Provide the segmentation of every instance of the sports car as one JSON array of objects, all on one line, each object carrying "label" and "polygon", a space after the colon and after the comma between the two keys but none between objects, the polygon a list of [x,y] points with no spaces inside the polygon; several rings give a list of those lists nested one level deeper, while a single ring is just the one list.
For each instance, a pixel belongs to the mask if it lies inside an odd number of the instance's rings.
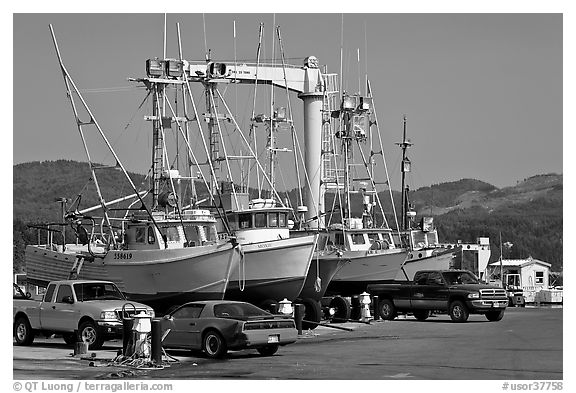
[{"label": "sports car", "polygon": [[295,342],[297,338],[297,332],[294,321],[289,317],[272,314],[248,303],[235,301],[217,300],[215,301],[197,301],[174,307],[163,317],[162,324],[163,337],[162,346],[166,348],[201,350],[210,358],[221,358],[225,356],[228,350],[239,350],[254,348],[263,356],[270,356],[276,353],[279,347]]}]

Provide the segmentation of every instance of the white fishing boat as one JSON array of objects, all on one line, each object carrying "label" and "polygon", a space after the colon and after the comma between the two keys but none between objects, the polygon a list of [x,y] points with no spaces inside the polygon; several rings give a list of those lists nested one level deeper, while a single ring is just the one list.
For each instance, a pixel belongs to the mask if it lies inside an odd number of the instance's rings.
[{"label": "white fishing boat", "polygon": [[[53,31],[50,26],[58,58],[81,138],[85,143],[85,128],[94,127],[116,162],[114,168],[121,170],[134,193],[107,203],[102,194],[99,181],[102,166],[93,162],[87,144],[84,145],[91,172],[91,177],[101,205],[80,210],[80,193],[69,207],[63,198],[62,206],[64,223],[44,226],[48,235],[44,244],[28,245],[26,252],[27,279],[32,283],[44,284],[51,280],[66,278],[103,279],[114,281],[130,298],[150,304],[161,312],[172,305],[198,299],[222,299],[227,289],[231,272],[236,270],[241,260],[241,252],[233,238],[226,240],[218,240],[215,217],[211,212],[194,207],[185,209],[181,205],[175,184],[183,179],[168,164],[165,129],[173,122],[180,121],[177,115],[168,116],[169,109],[165,97],[165,90],[183,83],[183,61],[172,60],[161,63],[160,75],[155,74],[157,62],[147,61],[148,78],[138,79],[145,84],[152,99],[152,116],[147,117],[153,124],[152,162],[150,187],[143,191],[137,189],[66,69],[62,60]],[[67,244],[65,236],[62,244],[53,243],[54,231],[63,232],[68,225],[72,228],[76,238],[74,244]],[[111,206],[125,201],[134,201],[117,216],[112,215],[118,211]],[[144,196],[151,194],[151,204],[145,203]],[[90,120],[82,121],[86,114]],[[138,202],[140,207],[132,208]]]},{"label": "white fishing boat", "polygon": [[[399,247],[394,242],[393,231],[388,224],[383,207],[378,195],[372,156],[367,158],[361,145],[368,143],[372,155],[374,151],[372,144],[376,141],[371,135],[370,127],[377,124],[371,93],[364,97],[359,94],[350,95],[344,92],[340,95],[336,88],[335,81],[325,76],[327,87],[323,102],[324,127],[316,141],[306,144],[306,155],[322,157],[318,167],[306,168],[312,173],[321,173],[311,187],[313,200],[320,201],[317,216],[309,219],[318,228],[326,232],[328,238],[324,249],[317,252],[318,266],[330,266],[329,262],[340,261],[334,270],[330,281],[318,293],[318,298],[325,294],[351,296],[364,292],[368,284],[393,280],[406,258],[407,250]],[[335,191],[333,202],[338,202],[340,209],[332,208],[328,215],[325,211],[324,200],[327,190]],[[363,210],[358,218],[353,216],[352,196],[362,197]],[[362,167],[363,176],[358,175],[357,166]],[[376,215],[374,207],[379,207],[380,216]]]},{"label": "white fishing boat", "polygon": [[[198,128],[198,137],[203,140],[205,161],[202,166],[209,169],[207,185],[215,198],[211,201],[213,206],[220,204],[224,210],[219,223],[219,236],[226,237],[230,232],[242,247],[244,258],[239,268],[232,271],[231,278],[225,298],[247,301],[267,307],[284,299],[296,300],[306,279],[318,236],[313,234],[291,238],[288,226],[294,215],[294,210],[285,203],[276,190],[276,153],[289,149],[278,149],[274,142],[274,136],[280,125],[295,136],[291,114],[284,108],[276,108],[270,116],[255,113],[257,86],[270,86],[273,95],[274,88],[295,92],[305,93],[311,89],[313,93],[317,87],[313,81],[319,77],[319,69],[307,66],[291,66],[281,62],[260,64],[260,51],[263,29],[261,24],[256,63],[217,62],[210,59],[210,54],[206,54],[206,62],[185,62],[184,69],[188,85],[200,84],[206,98],[205,129]],[[232,112],[220,88],[227,89],[231,85],[253,85],[254,100],[249,130],[243,128],[236,119],[238,115]],[[268,135],[266,149],[269,168],[264,167],[256,153],[258,146],[254,140],[250,140],[258,123],[267,127]],[[250,172],[255,172],[252,179],[258,178],[258,198],[249,199]],[[222,183],[228,183],[230,190],[223,191]],[[250,164],[248,171],[244,170],[246,162]],[[280,42],[280,33],[276,31]]]}]

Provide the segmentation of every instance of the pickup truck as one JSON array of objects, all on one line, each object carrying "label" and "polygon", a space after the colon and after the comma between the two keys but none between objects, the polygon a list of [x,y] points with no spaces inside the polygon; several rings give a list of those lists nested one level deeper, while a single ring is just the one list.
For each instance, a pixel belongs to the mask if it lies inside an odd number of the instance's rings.
[{"label": "pickup truck", "polygon": [[143,304],[128,301],[114,283],[106,281],[84,280],[64,280],[50,282],[47,288],[42,301],[27,299],[26,295],[14,296],[13,301],[13,335],[17,345],[31,345],[37,333],[51,334],[56,333],[62,334],[65,342],[70,345],[79,340],[87,342],[90,350],[99,349],[106,339],[120,337],[122,333],[122,322],[123,312],[130,316],[143,311],[154,318],[154,312],[152,308]]},{"label": "pickup truck", "polygon": [[506,291],[501,288],[480,283],[474,274],[465,270],[431,270],[417,272],[414,277],[414,281],[374,284],[368,285],[367,291],[374,296],[378,296],[379,300],[378,310],[382,318],[386,320],[392,320],[396,317],[398,312],[411,312],[415,318],[421,321],[425,320],[430,316],[431,312],[436,310],[448,313],[453,322],[466,322],[470,314],[484,314],[489,321],[498,321],[502,319],[508,302]]}]

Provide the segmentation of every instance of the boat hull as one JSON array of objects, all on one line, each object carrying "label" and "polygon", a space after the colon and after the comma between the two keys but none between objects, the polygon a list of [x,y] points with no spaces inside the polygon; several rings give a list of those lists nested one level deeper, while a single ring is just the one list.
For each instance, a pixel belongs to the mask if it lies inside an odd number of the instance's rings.
[{"label": "boat hull", "polygon": [[378,283],[392,281],[396,276],[402,265],[405,261],[407,253],[406,249],[389,249],[387,250],[363,251],[343,251],[342,258],[350,261],[337,272],[327,288],[326,294],[331,296],[335,295],[350,296],[357,295],[365,291],[368,284]]},{"label": "boat hull", "polygon": [[306,236],[256,243],[245,244],[241,246],[245,257],[231,274],[231,277],[225,297],[231,300],[239,300],[259,304],[267,300],[279,301],[285,298],[292,300],[297,298],[304,285],[316,243],[317,235]]},{"label": "boat hull", "polygon": [[410,251],[405,262],[396,276],[395,279],[400,281],[413,280],[415,273],[421,270],[446,270],[456,267],[454,266],[456,255],[460,252],[461,248],[456,248],[452,249],[420,250]]},{"label": "boat hull", "polygon": [[[304,299],[308,298],[319,302],[325,294],[330,283],[339,270],[343,268],[350,261],[341,257],[335,253],[328,255],[319,255],[313,257],[304,285],[300,293],[299,298]],[[318,287],[316,283],[318,276],[320,279],[320,286]]]},{"label": "boat hull", "polygon": [[[230,273],[237,268],[240,258],[240,252],[230,244],[224,244],[178,249],[156,250],[121,250],[108,252],[104,258],[96,258],[91,262],[85,261],[77,278],[107,280],[115,282],[129,299],[149,304],[158,312],[164,311],[170,306],[193,300],[223,299],[229,281]],[[66,253],[49,250],[36,246],[28,246],[26,250],[27,276],[31,282],[44,283],[54,280],[67,279],[77,256],[72,253]]]}]

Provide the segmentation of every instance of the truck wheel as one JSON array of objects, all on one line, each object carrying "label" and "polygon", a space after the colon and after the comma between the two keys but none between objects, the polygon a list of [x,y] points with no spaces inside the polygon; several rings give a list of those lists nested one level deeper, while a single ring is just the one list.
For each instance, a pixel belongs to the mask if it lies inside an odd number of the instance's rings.
[{"label": "truck wheel", "polygon": [[501,311],[491,311],[486,313],[485,315],[488,320],[489,321],[493,322],[495,321],[499,321],[503,318],[504,314],[504,310],[499,310]]},{"label": "truck wheel", "polygon": [[268,345],[264,347],[257,348],[257,351],[263,356],[271,356],[275,354],[278,350],[279,349],[279,345],[275,344],[271,345]]},{"label": "truck wheel", "polygon": [[469,312],[465,304],[461,301],[456,300],[451,303],[449,307],[449,314],[453,322],[466,322],[469,316]]},{"label": "truck wheel", "polygon": [[382,319],[387,320],[392,320],[396,318],[397,314],[396,308],[393,303],[392,300],[388,299],[383,299],[379,301],[379,312]]},{"label": "truck wheel", "polygon": [[67,345],[74,345],[77,341],[77,335],[74,333],[66,333],[62,335],[63,339]]},{"label": "truck wheel", "polygon": [[334,308],[335,312],[333,316],[333,321],[347,321],[350,317],[351,312],[350,309],[350,302],[346,298],[339,296],[335,296],[330,302],[329,307]]},{"label": "truck wheel", "polygon": [[425,321],[430,315],[430,310],[416,310],[412,312],[414,316],[418,321]]},{"label": "truck wheel", "polygon": [[320,302],[314,300],[310,298],[306,298],[301,301],[305,308],[303,320],[302,325],[303,330],[315,329],[320,321],[322,316],[322,312]]},{"label": "truck wheel", "polygon": [[102,335],[99,331],[97,327],[94,322],[90,321],[84,321],[79,327],[79,337],[81,341],[88,343],[88,349],[92,350],[96,350],[101,348],[103,344],[104,340]]},{"label": "truck wheel", "polygon": [[28,320],[26,317],[19,317],[14,324],[13,331],[13,335],[15,339],[17,345],[24,346],[31,345],[34,339],[34,333]]},{"label": "truck wheel", "polygon": [[202,341],[202,349],[207,356],[211,358],[216,359],[224,357],[227,352],[227,347],[226,343],[220,333],[215,330],[210,330],[204,334]]}]

